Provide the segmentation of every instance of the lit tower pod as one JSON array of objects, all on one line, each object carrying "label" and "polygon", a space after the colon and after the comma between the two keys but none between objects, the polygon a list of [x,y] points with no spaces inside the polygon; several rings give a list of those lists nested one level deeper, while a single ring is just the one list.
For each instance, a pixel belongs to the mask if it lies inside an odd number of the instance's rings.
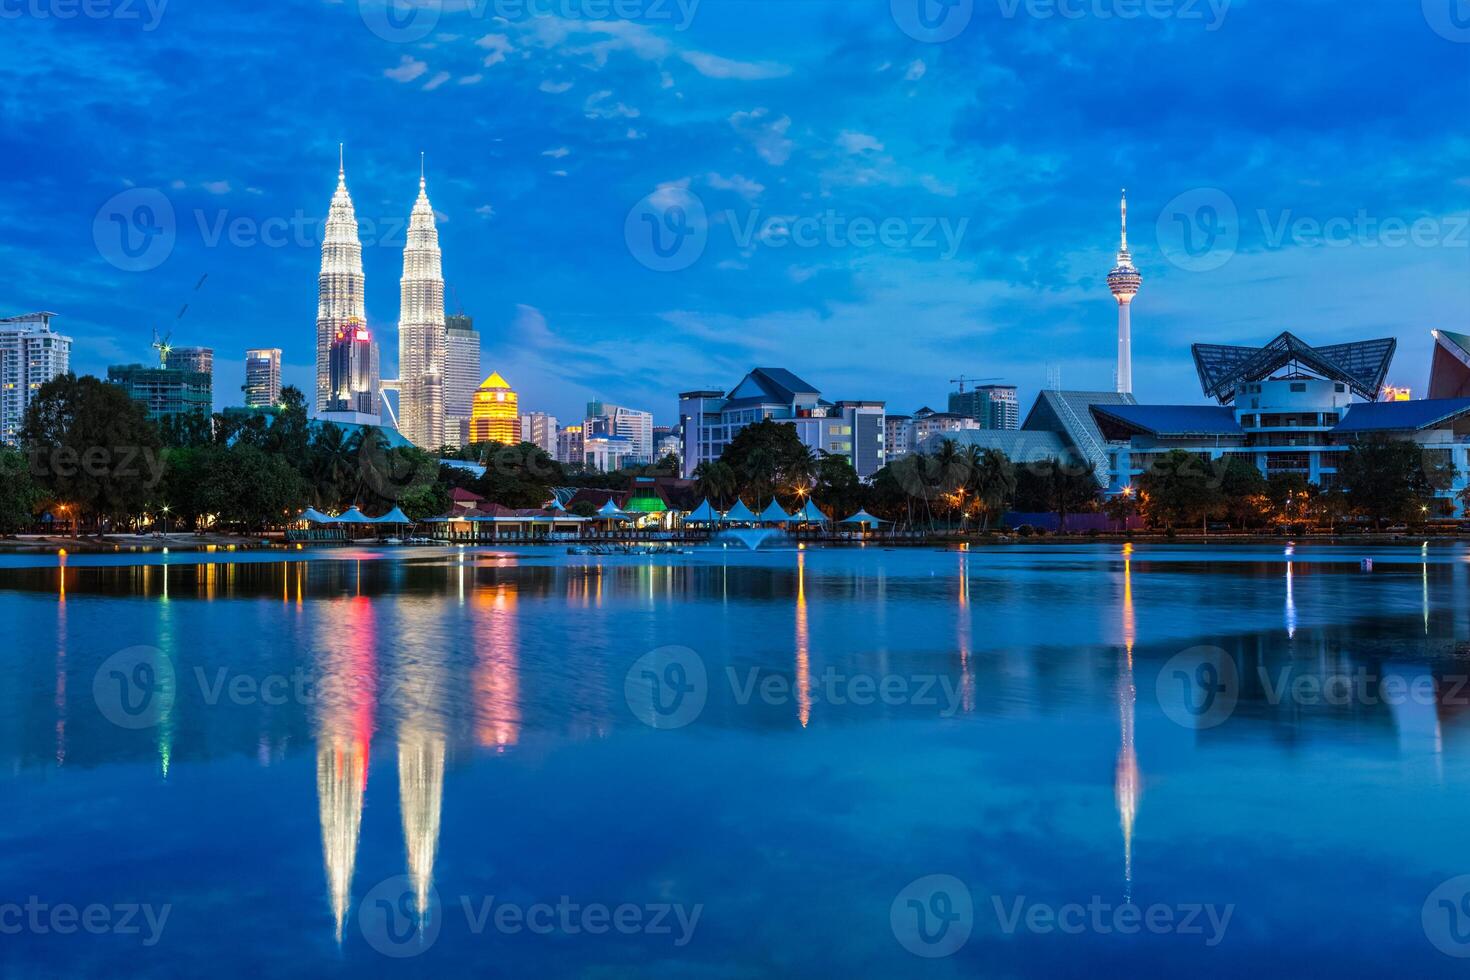
[{"label": "lit tower pod", "polygon": [[369,330],[362,322],[350,322],[335,332],[329,352],[329,391],[322,415],[329,416],[351,413],[368,417],[351,421],[377,421],[373,409],[374,399],[372,363],[373,346]]},{"label": "lit tower pod", "polygon": [[1124,394],[1132,394],[1131,323],[1131,303],[1141,287],[1142,277],[1133,263],[1127,240],[1127,214],[1126,189],[1123,190],[1121,205],[1121,235],[1120,250],[1117,254],[1117,265],[1108,275],[1107,279],[1109,287],[1119,306],[1117,369],[1117,392]]},{"label": "lit tower pod", "polygon": [[495,371],[484,381],[475,394],[470,423],[470,443],[493,441],[508,445],[518,444],[521,440],[521,425],[518,407],[518,396],[505,379]]},{"label": "lit tower pod", "polygon": [[403,264],[399,332],[400,428],[407,439],[422,447],[436,449],[445,442],[443,394],[443,382],[446,336],[442,263],[433,209],[427,196],[421,157],[421,173],[419,193],[411,213]]},{"label": "lit tower pod", "polygon": [[319,287],[316,346],[316,409],[323,411],[330,397],[331,386],[330,367],[331,346],[339,330],[346,330],[350,322],[365,323],[364,282],[361,247],[353,204],[346,186],[344,161],[339,143],[339,176],[337,188],[332,198],[324,231]]}]

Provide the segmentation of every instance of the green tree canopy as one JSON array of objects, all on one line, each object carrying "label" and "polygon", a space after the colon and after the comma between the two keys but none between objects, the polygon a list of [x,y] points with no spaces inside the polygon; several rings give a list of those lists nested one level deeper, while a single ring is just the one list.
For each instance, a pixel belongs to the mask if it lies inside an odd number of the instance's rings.
[{"label": "green tree canopy", "polygon": [[1338,480],[1345,491],[1347,505],[1353,513],[1376,521],[1417,519],[1430,506],[1436,490],[1451,487],[1455,474],[1453,465],[1435,450],[1413,442],[1373,438],[1357,442],[1345,453],[1340,455],[1337,462]]},{"label": "green tree canopy", "polygon": [[157,428],[147,419],[145,409],[121,388],[91,376],[60,375],[43,384],[32,399],[20,432],[20,441],[31,461],[31,472],[44,496],[76,510],[80,516],[128,517],[142,512],[162,477],[164,465]]},{"label": "green tree canopy", "polygon": [[1134,480],[1133,484],[1139,495],[1142,510],[1152,524],[1172,528],[1177,524],[1192,524],[1201,522],[1211,515],[1219,512],[1223,502],[1220,480],[1212,466],[1197,454],[1175,449],[1157,458],[1147,470]]}]

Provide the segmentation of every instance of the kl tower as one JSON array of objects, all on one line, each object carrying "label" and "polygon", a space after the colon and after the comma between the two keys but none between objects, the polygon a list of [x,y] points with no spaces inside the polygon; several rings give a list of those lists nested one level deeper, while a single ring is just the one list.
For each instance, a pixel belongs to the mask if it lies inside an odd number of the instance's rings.
[{"label": "kl tower", "polygon": [[1126,188],[1122,192],[1121,213],[1121,239],[1120,250],[1117,254],[1117,265],[1108,275],[1107,280],[1109,287],[1119,306],[1117,365],[1116,374],[1116,386],[1118,393],[1132,394],[1131,321],[1131,302],[1138,292],[1142,282],[1142,277],[1134,265],[1129,251],[1127,237],[1127,213]]}]

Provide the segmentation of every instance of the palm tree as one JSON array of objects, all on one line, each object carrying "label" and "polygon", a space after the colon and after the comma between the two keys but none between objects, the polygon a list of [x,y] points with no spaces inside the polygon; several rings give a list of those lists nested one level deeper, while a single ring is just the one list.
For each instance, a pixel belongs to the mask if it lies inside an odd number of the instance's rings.
[{"label": "palm tree", "polygon": [[793,454],[784,467],[784,478],[800,496],[805,496],[804,491],[809,492],[818,475],[818,460],[810,448],[803,445],[800,453]]},{"label": "palm tree", "polygon": [[693,472],[696,483],[696,490],[702,496],[714,502],[716,507],[723,510],[726,502],[735,492],[737,483],[735,473],[729,464],[717,460],[700,463]]},{"label": "palm tree", "polygon": [[310,448],[311,497],[315,506],[324,509],[335,509],[344,495],[349,475],[352,471],[354,451],[342,429],[335,425],[328,423],[321,426]]},{"label": "palm tree", "polygon": [[1016,479],[1014,467],[1004,453],[995,449],[980,450],[972,445],[967,452],[969,487],[976,503],[984,514],[984,529],[988,530],[991,515],[1002,508],[1016,491]]},{"label": "palm tree", "polygon": [[756,511],[762,507],[766,496],[773,492],[777,473],[777,461],[764,447],[757,447],[750,452],[746,461],[743,475],[747,488],[756,494]]}]

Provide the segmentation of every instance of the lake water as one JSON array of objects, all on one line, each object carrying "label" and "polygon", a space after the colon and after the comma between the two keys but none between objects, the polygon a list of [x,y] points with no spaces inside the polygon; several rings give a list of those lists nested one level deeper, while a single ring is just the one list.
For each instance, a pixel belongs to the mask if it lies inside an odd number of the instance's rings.
[{"label": "lake water", "polygon": [[8,639],[0,653],[0,975],[201,976],[828,976],[1459,975],[1470,942],[1470,756],[1470,554],[1465,548],[1282,546],[1017,546],[986,550],[714,549],[660,557],[579,557],[545,551],[393,550],[0,558],[0,606]]}]

